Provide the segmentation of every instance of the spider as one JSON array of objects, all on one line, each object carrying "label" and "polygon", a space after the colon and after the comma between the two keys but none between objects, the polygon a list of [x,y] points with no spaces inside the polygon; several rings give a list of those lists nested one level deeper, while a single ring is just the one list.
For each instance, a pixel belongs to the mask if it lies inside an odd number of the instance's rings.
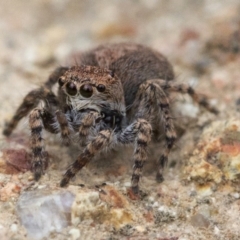
[{"label": "spider", "polygon": [[[156,178],[158,182],[163,181],[163,170],[168,160],[168,156],[176,139],[176,134],[173,121],[170,112],[169,96],[171,92],[185,93],[190,95],[195,101],[213,113],[217,113],[216,109],[209,104],[206,98],[202,97],[186,84],[179,84],[175,82],[172,66],[164,56],[148,47],[139,44],[129,43],[120,43],[116,44],[106,44],[74,56],[77,64],[69,67],[58,67],[49,77],[43,86],[28,93],[12,118],[5,126],[4,135],[9,136],[22,118],[29,113],[29,124],[31,132],[30,145],[31,143],[32,159],[31,165],[36,182],[44,173],[48,164],[48,155],[45,149],[42,135],[44,129],[54,134],[60,133],[65,144],[70,144],[72,135],[79,135],[79,145],[85,146],[78,157],[70,166],[64,175],[60,183],[61,188],[66,186],[75,175],[81,169],[101,151],[119,145],[134,144],[133,159],[134,163],[131,181],[131,189],[136,195],[139,191],[139,183],[144,163],[147,159],[147,152],[148,146],[153,136],[158,136],[164,129],[166,145],[158,162]],[[53,94],[52,87],[58,82],[58,95]],[[40,101],[45,102],[44,107],[38,107]]]}]

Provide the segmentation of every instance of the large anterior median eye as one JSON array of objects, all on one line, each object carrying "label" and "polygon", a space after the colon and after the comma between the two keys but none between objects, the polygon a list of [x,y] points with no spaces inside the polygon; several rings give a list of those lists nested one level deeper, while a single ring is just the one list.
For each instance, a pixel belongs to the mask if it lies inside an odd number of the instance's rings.
[{"label": "large anterior median eye", "polygon": [[68,82],[70,83],[67,83],[66,88],[67,93],[72,96],[76,95],[77,93],[77,89],[76,85],[72,82]]},{"label": "large anterior median eye", "polygon": [[90,84],[86,84],[82,86],[81,86],[80,90],[80,94],[84,97],[87,98],[91,97],[93,93],[93,89],[91,85]]}]

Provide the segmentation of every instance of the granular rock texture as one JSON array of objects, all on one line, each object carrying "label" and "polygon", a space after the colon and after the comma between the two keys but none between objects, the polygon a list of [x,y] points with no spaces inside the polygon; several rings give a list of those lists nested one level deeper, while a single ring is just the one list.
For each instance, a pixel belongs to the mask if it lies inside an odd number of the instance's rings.
[{"label": "granular rock texture", "polygon": [[205,186],[211,183],[216,187],[219,185],[228,183],[234,185],[234,183],[239,181],[240,171],[240,121],[237,119],[233,119],[231,118],[227,120],[215,121],[208,127],[204,130],[200,138],[201,139],[193,152],[193,156],[191,156],[184,171],[188,179],[196,181],[200,185]]},{"label": "granular rock texture", "polygon": [[176,81],[186,83],[192,86],[199,92],[208,96],[212,105],[218,108],[220,113],[217,117],[196,106],[188,96],[172,96],[174,118],[178,132],[178,140],[170,156],[169,166],[165,172],[165,181],[159,185],[155,180],[155,162],[163,151],[163,142],[151,144],[149,151],[149,161],[146,165],[140,185],[141,192],[138,199],[131,195],[129,191],[132,168],[132,147],[123,148],[101,155],[78,173],[75,180],[66,188],[60,188],[59,183],[63,173],[80,151],[75,147],[62,147],[60,137],[44,134],[50,162],[45,175],[36,184],[30,171],[29,138],[28,120],[24,118],[9,139],[1,135],[0,148],[0,240],[19,239],[112,239],[209,240],[240,239],[240,190],[239,185],[240,165],[240,4],[238,0],[217,0],[205,1],[183,0],[158,1],[152,0],[130,1],[125,0],[81,1],[73,0],[23,1],[2,1],[0,11],[1,23],[0,54],[0,131],[2,131],[5,121],[11,118],[23,97],[31,90],[41,85],[55,68],[66,63],[69,56],[106,42],[132,41],[147,45],[163,53],[173,65],[176,75]]}]

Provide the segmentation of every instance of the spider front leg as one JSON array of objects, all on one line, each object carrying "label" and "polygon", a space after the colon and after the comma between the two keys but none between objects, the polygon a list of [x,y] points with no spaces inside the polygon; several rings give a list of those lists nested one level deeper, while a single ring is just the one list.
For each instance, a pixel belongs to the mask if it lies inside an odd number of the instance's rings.
[{"label": "spider front leg", "polygon": [[86,113],[85,113],[82,118],[79,129],[78,128],[80,143],[82,146],[86,146],[87,141],[87,137],[91,135],[90,133],[92,128],[97,124],[101,117],[99,113],[95,111],[90,111]]},{"label": "spider front leg", "polygon": [[133,193],[138,194],[139,190],[139,181],[142,174],[142,169],[144,164],[147,159],[147,149],[148,145],[151,140],[151,138],[152,128],[150,123],[144,119],[137,119],[136,121],[127,127],[124,131],[117,135],[117,142],[124,144],[128,144],[134,142],[134,152],[133,157],[134,163],[132,177],[131,181],[132,189]]},{"label": "spider front leg", "polygon": [[61,180],[60,185],[62,187],[66,186],[69,182],[76,174],[79,171],[91,160],[93,159],[95,155],[105,148],[111,143],[113,130],[108,129],[107,130],[103,130],[99,132],[95,138],[89,143],[87,145],[83,151],[78,157],[76,161],[72,164],[71,165],[64,175],[63,179]]},{"label": "spider front leg", "polygon": [[[46,168],[48,160],[47,153],[45,150],[43,142],[42,133],[43,128],[52,133],[57,133],[63,130],[65,128],[61,127],[63,123],[67,122],[66,117],[63,113],[60,122],[58,117],[54,115],[54,111],[58,108],[59,104],[58,100],[52,91],[45,87],[42,87],[37,89],[30,92],[24,99],[22,103],[19,107],[12,119],[7,125],[3,132],[6,136],[10,135],[16,126],[19,121],[31,111],[29,118],[29,123],[31,131],[31,146],[33,158],[32,163],[32,170],[34,173],[35,180],[39,179]],[[44,101],[46,108],[43,109],[39,108],[35,108],[41,100]]]},{"label": "spider front leg", "polygon": [[66,117],[60,110],[56,112],[56,117],[52,114],[46,109],[38,108],[34,108],[31,112],[29,116],[29,124],[31,132],[31,137],[30,141],[32,153],[32,172],[33,170],[35,181],[39,180],[41,176],[44,172],[48,165],[48,154],[45,149],[44,142],[42,134],[44,128],[50,132],[56,134],[61,131],[61,135],[68,139],[70,137],[66,133],[70,134],[70,131],[68,127],[68,122]]},{"label": "spider front leg", "polygon": [[61,133],[62,140],[64,145],[67,146],[69,145],[71,140],[70,141],[71,128],[72,128],[66,116],[61,110],[58,110],[55,112],[56,116],[57,122],[59,125],[58,127]]},{"label": "spider front leg", "polygon": [[48,154],[45,150],[42,134],[43,128],[43,123],[42,119],[44,118],[44,113],[45,113],[44,109],[37,108],[33,110],[32,110],[29,116],[29,124],[31,131],[31,139],[30,141],[32,153],[32,161],[31,166],[32,164],[32,170],[34,174],[35,181],[39,180],[44,171],[47,167],[48,163]]}]

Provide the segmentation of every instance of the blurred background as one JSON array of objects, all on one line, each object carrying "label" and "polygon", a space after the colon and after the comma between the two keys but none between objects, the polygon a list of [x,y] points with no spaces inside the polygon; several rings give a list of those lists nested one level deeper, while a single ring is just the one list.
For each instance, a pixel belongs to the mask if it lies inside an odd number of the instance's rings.
[{"label": "blurred background", "polygon": [[[240,119],[240,0],[103,0],[99,1],[87,0],[0,0],[0,129],[1,133],[5,121],[11,118],[24,96],[31,90],[42,84],[57,66],[66,64],[66,57],[77,51],[84,51],[103,43],[110,42],[132,41],[145,44],[163,53],[173,65],[176,75],[176,80],[192,85],[198,92],[205,93],[217,107],[220,111],[220,116],[216,117],[202,111],[186,97],[180,97],[180,100],[187,99],[186,103],[177,108],[176,116],[182,121],[186,121],[186,127],[182,125],[186,131],[177,143],[177,147],[171,154],[171,159],[178,163],[186,163],[195,148],[196,142],[204,127],[217,120],[228,121],[230,117]],[[217,218],[212,217],[206,224],[201,218],[192,219],[196,227],[190,238],[184,238],[183,231],[189,235],[193,228],[188,231],[185,224],[191,214],[205,212],[201,208],[197,209],[195,204],[200,202],[196,193],[192,191],[192,184],[184,186],[177,176],[182,174],[175,166],[175,172],[167,171],[165,184],[165,189],[167,194],[163,193],[164,185],[156,185],[153,174],[145,175],[143,182],[146,190],[153,195],[158,193],[159,207],[163,204],[165,195],[165,205],[173,203],[174,207],[182,204],[181,214],[187,217],[166,226],[166,236],[175,229],[180,232],[175,236],[183,236],[181,239],[239,239],[239,202],[235,204],[236,210],[229,211],[228,203],[232,201],[225,192],[226,188],[221,191],[217,202],[226,207],[221,211],[219,206],[208,212],[216,212]],[[31,180],[30,172],[17,175],[5,174],[4,169],[6,162],[0,150],[0,210],[2,218],[0,222],[0,238],[10,232],[16,233],[16,238],[5,239],[24,239],[24,229],[18,237],[18,231],[12,231],[11,226],[19,221],[15,213],[15,205],[22,186],[22,193]],[[129,181],[131,172],[131,163],[128,158],[122,158],[113,161],[110,156],[111,164],[106,161],[105,165],[112,165],[109,175],[102,165],[105,160],[89,168],[84,168],[78,176],[78,181],[89,184],[89,181],[100,182]],[[53,160],[47,176],[41,180],[41,184],[53,191],[66,167],[72,160],[65,148],[60,148],[59,143],[47,137],[49,151]],[[11,140],[1,136],[1,148],[19,148],[29,149],[28,141],[29,137],[27,118],[18,127]],[[146,215],[142,221],[142,227],[153,221],[155,230],[150,229],[150,234],[159,232],[159,228],[153,215]],[[133,213],[143,213],[152,204],[143,202],[138,204],[133,204]],[[215,226],[216,222],[220,229],[213,227],[199,234],[199,225],[204,227]],[[192,118],[193,128],[189,125],[190,120],[186,116]],[[213,134],[215,136],[216,129],[225,130],[217,125]],[[174,202],[177,193],[180,202]],[[227,235],[222,234],[221,229],[226,229]],[[11,191],[6,188],[1,186],[10,186]],[[185,178],[188,178],[189,172],[187,170]],[[192,206],[188,203],[192,197]],[[163,238],[158,239],[178,239],[178,238]],[[157,235],[153,235],[152,239],[156,239]],[[157,150],[152,148],[151,153]],[[59,170],[60,164],[64,166]],[[129,168],[124,163],[128,162]],[[207,203],[203,198],[202,203]],[[198,161],[195,168],[198,169]],[[17,190],[12,186],[18,186]]]}]

